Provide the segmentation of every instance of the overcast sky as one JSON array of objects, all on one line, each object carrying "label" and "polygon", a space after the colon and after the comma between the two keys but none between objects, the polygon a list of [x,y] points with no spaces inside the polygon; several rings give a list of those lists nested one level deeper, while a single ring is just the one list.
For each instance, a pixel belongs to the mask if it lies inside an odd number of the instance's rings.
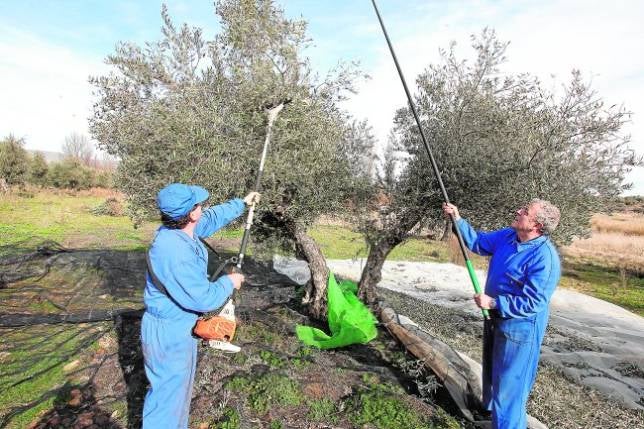
[{"label": "overcast sky", "polygon": [[[512,0],[480,1],[380,0],[378,4],[409,85],[413,87],[414,77],[429,64],[438,60],[438,50],[455,40],[462,57],[472,57],[468,37],[487,27],[495,29],[499,38],[510,42],[504,72],[529,72],[538,76],[551,88],[558,88],[569,80],[571,69],[578,68],[609,105],[622,104],[634,114],[627,130],[633,137],[632,145],[640,154],[644,154],[644,17],[644,1],[551,0],[529,1]],[[1,0],[0,8],[0,137],[10,133],[26,139],[28,149],[59,151],[66,135],[74,132],[87,133],[87,118],[91,115],[92,89],[87,82],[88,76],[105,74],[108,70],[102,62],[119,41],[145,42],[159,39],[161,0]],[[369,0],[279,0],[289,17],[302,17],[309,22],[309,33],[315,43],[307,52],[315,68],[322,74],[339,62],[357,60],[372,79],[360,83],[360,92],[345,105],[356,117],[369,119],[377,136],[384,141],[391,125],[394,110],[405,103],[404,93]],[[170,14],[177,23],[185,22],[203,28],[208,39],[217,32],[218,23],[210,0],[167,0]],[[644,194],[644,172],[640,169],[628,178],[636,184],[632,193]]]}]

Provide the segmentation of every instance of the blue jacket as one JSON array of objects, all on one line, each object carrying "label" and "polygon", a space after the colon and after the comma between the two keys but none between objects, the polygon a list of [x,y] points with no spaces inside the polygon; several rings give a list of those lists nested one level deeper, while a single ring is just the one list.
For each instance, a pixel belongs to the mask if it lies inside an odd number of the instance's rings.
[{"label": "blue jacket", "polygon": [[549,302],[560,279],[561,269],[559,256],[554,245],[547,236],[541,236],[526,242],[519,242],[515,231],[511,227],[491,232],[475,231],[466,220],[461,218],[456,223],[468,248],[479,255],[491,256],[484,293],[496,299],[497,309],[503,318],[547,318]]},{"label": "blue jacket", "polygon": [[214,310],[221,306],[233,291],[233,285],[227,276],[223,276],[215,282],[210,282],[207,275],[208,255],[205,247],[197,237],[208,237],[243,213],[246,204],[240,199],[234,199],[204,211],[195,229],[195,236],[192,238],[180,230],[167,228],[163,225],[158,229],[150,249],[150,259],[153,270],[165,287],[172,298],[171,299],[157,289],[147,274],[144,296],[146,311],[158,318],[175,321],[187,326],[192,326],[200,313]]}]

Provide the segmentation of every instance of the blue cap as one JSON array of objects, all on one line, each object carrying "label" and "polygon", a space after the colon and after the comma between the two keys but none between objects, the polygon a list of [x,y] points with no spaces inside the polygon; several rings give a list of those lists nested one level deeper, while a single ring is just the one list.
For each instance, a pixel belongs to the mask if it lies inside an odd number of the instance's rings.
[{"label": "blue cap", "polygon": [[209,192],[202,187],[177,183],[173,183],[165,187],[158,193],[157,200],[158,206],[161,212],[169,216],[171,219],[176,220],[190,213],[195,205],[204,201],[209,197]]}]

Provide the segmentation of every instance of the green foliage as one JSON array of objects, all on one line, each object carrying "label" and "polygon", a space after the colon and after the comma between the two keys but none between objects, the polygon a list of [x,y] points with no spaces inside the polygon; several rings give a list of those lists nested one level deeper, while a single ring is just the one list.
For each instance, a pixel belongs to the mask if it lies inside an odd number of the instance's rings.
[{"label": "green foliage", "polygon": [[424,416],[422,416],[415,412],[399,397],[400,393],[391,389],[391,386],[385,384],[373,386],[367,390],[358,393],[355,397],[351,399],[349,406],[353,414],[351,418],[352,422],[357,425],[371,425],[379,429],[419,429],[429,427],[428,423]]},{"label": "green foliage", "polygon": [[53,164],[49,169],[47,176],[47,183],[54,187],[79,190],[82,189],[88,189],[94,185],[94,175],[92,170],[82,165],[79,161],[72,159],[68,159],[61,162]]},{"label": "green foliage", "polygon": [[283,425],[280,421],[276,420],[273,421],[272,420],[269,426],[270,429],[283,429]]},{"label": "green foliage", "polygon": [[319,422],[331,423],[334,424],[338,422],[338,416],[334,414],[337,412],[337,408],[334,402],[327,398],[311,401],[309,404],[309,410],[307,414],[307,418],[314,421]]},{"label": "green foliage", "polygon": [[44,186],[47,182],[48,166],[45,159],[43,154],[37,151],[33,156],[30,163],[29,168],[29,182],[35,185],[40,186]]},{"label": "green foliage", "polygon": [[244,393],[247,397],[248,405],[255,411],[260,414],[265,414],[273,404],[286,405],[299,405],[301,401],[301,393],[297,383],[285,376],[271,373],[252,378],[248,377],[236,377],[226,384],[227,389]]},{"label": "green foliage", "polygon": [[[622,107],[606,107],[599,96],[576,70],[560,95],[555,95],[529,74],[513,74],[502,71],[507,44],[499,41],[493,31],[485,30],[479,37],[472,37],[472,44],[477,56],[473,63],[457,58],[453,46],[443,53],[443,63],[430,65],[418,78],[416,102],[423,125],[452,202],[459,206],[462,214],[478,228],[493,229],[505,226],[513,219],[514,211],[534,197],[550,200],[562,210],[562,220],[553,238],[563,243],[589,232],[590,216],[599,211],[610,211],[616,198],[624,188],[623,180],[630,167],[640,161],[628,145],[630,139],[621,131],[630,114]],[[407,162],[394,191],[392,209],[396,219],[389,231],[404,223],[404,219],[422,212],[420,221],[431,226],[443,225],[444,218],[440,209],[443,199],[409,108],[405,107],[397,111],[395,131],[399,147],[407,156]]]},{"label": "green foliage", "polygon": [[91,213],[98,216],[124,216],[124,210],[121,202],[117,198],[111,197],[108,198],[102,203],[97,206],[90,209]]},{"label": "green foliage", "polygon": [[97,187],[106,188],[114,188],[114,182],[113,178],[114,174],[112,170],[106,169],[96,169],[94,172],[93,186]]},{"label": "green foliage", "polygon": [[259,354],[261,359],[265,362],[271,367],[280,368],[285,365],[285,361],[274,353],[268,350],[261,350]]},{"label": "green foliage", "polygon": [[373,130],[366,120],[360,121],[354,120],[346,127],[344,136],[341,141],[341,149],[351,168],[353,175],[368,182],[373,181],[376,175],[376,165],[377,157],[374,151],[376,143],[376,139],[373,134]]},{"label": "green foliage", "polygon": [[[456,57],[453,43],[447,51],[442,51],[442,63],[430,65],[418,78],[415,101],[422,126],[451,202],[459,206],[461,214],[477,229],[490,230],[506,226],[513,220],[515,211],[534,198],[548,199],[561,209],[561,221],[553,236],[554,241],[565,244],[590,232],[591,214],[613,209],[615,200],[625,187],[622,183],[631,166],[641,161],[628,146],[629,138],[621,132],[630,115],[623,107],[606,108],[598,95],[583,80],[579,72],[573,71],[571,80],[559,97],[544,88],[538,80],[528,74],[511,74],[501,70],[507,44],[498,40],[493,31],[485,29],[479,37],[471,37],[476,59],[473,63]],[[361,227],[370,245],[370,254],[360,286],[360,296],[371,302],[375,300],[375,284],[380,275],[381,264],[392,249],[407,239],[414,230],[424,227],[434,231],[443,231],[447,225],[441,209],[444,198],[412,112],[406,105],[397,111],[391,143],[403,156],[402,171],[393,184],[390,177],[381,180],[388,192],[386,204],[377,204],[378,218],[365,221]]]},{"label": "green foliage", "polygon": [[100,96],[89,125],[101,148],[121,159],[116,176],[116,185],[128,196],[131,216],[137,220],[156,212],[155,196],[159,189],[169,182],[198,183],[207,188],[215,202],[243,194],[253,187],[266,133],[267,117],[263,107],[291,100],[276,120],[262,182],[263,196],[256,217],[255,238],[273,237],[279,242],[292,240],[290,224],[310,226],[318,216],[331,210],[363,183],[354,179],[345,155],[348,121],[337,105],[357,75],[353,68],[341,67],[322,81],[312,74],[308,60],[300,54],[309,42],[304,21],[287,19],[274,2],[259,0],[224,0],[216,2],[216,11],[221,21],[221,31],[212,42],[204,40],[200,29],[183,25],[180,29],[174,26],[165,7],[162,11],[163,23],[161,40],[142,47],[123,42],[106,61],[115,68],[110,75],[91,79]]},{"label": "green foliage", "polygon": [[241,426],[241,419],[239,413],[235,409],[227,407],[224,412],[222,417],[219,422],[214,425],[214,429],[239,429]]},{"label": "green foliage", "polygon": [[10,185],[16,185],[23,184],[26,180],[29,169],[29,157],[24,147],[25,142],[24,139],[16,137],[10,134],[0,141],[0,178],[2,178]]}]

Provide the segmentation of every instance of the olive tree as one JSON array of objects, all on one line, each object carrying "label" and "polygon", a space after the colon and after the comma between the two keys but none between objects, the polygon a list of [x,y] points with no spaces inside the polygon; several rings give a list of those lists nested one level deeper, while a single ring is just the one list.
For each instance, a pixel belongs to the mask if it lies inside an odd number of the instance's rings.
[{"label": "olive tree", "polygon": [[[514,75],[500,72],[508,44],[499,41],[493,31],[484,30],[480,36],[471,38],[477,60],[471,62],[457,58],[454,43],[442,55],[442,61],[429,67],[418,76],[415,103],[451,201],[459,206],[462,215],[478,228],[493,229],[507,225],[515,209],[534,197],[549,199],[562,210],[561,223],[553,238],[561,244],[588,233],[591,214],[610,210],[617,196],[625,189],[624,178],[630,167],[639,161],[628,146],[629,138],[620,131],[630,115],[623,107],[606,107],[600,96],[586,83],[578,71],[573,71],[571,81],[564,85],[559,95],[545,89],[538,79],[528,74]],[[375,285],[379,282],[382,265],[389,252],[420,226],[441,230],[445,222],[441,208],[443,199],[413,118],[407,106],[397,111],[394,128],[398,147],[406,156],[406,162],[390,192],[391,202],[379,223],[366,225],[371,248],[360,282],[360,295],[371,302],[375,299]]]},{"label": "olive tree", "polygon": [[257,211],[254,236],[289,248],[309,261],[314,279],[304,299],[314,317],[325,317],[327,269],[321,250],[307,234],[307,229],[321,214],[333,212],[361,183],[351,173],[351,166],[344,154],[344,138],[352,121],[338,107],[338,102],[354,89],[352,83],[358,75],[356,67],[340,66],[323,78],[313,74],[308,59],[300,53],[309,42],[304,21],[286,19],[283,12],[269,0],[224,0],[216,3],[216,12],[221,22],[221,30],[214,40],[204,40],[200,29],[184,25],[177,29],[163,7],[162,40],[140,46],[129,43],[121,43],[106,61],[116,69],[110,75],[91,78],[99,97],[89,127],[100,148],[120,159],[116,175],[117,186],[128,196],[131,217],[139,220],[156,213],[155,196],[159,189],[169,182],[197,183],[207,187],[214,201],[241,195],[252,189],[266,132],[266,108],[288,102],[273,125],[273,135],[262,182],[262,201]]}]

